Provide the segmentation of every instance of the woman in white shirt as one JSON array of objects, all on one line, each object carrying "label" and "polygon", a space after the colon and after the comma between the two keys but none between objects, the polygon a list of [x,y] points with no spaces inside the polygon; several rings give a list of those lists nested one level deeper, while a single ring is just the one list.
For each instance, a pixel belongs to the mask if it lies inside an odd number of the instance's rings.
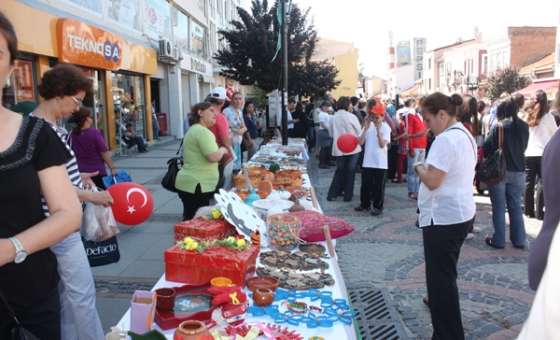
[{"label": "woman in white shirt", "polygon": [[337,111],[331,119],[329,125],[329,130],[333,139],[332,154],[336,159],[336,170],[327,195],[327,201],[333,201],[344,192],[344,202],[350,202],[353,196],[355,173],[359,155],[362,149],[359,145],[352,151],[347,153],[342,152],[338,147],[337,142],[339,137],[344,134],[354,134],[357,139],[361,132],[361,128],[359,120],[355,115],[351,113],[352,107],[349,97],[340,97],[337,102]]},{"label": "woman in white shirt", "polygon": [[[544,149],[547,144],[557,130],[555,119],[548,111],[548,101],[546,93],[540,89],[535,93],[534,105],[528,109],[526,119],[529,126],[529,137],[527,149],[525,151],[525,169],[526,179],[524,203],[525,215],[529,217],[535,217],[535,200],[534,200],[536,180],[541,177],[541,161]],[[537,215],[541,220],[543,216],[542,209],[537,209]]]},{"label": "woman in white shirt", "polygon": [[368,211],[373,206],[371,213],[374,217],[381,214],[383,210],[385,183],[387,174],[388,162],[388,154],[387,145],[391,139],[391,129],[388,124],[384,121],[385,109],[381,103],[377,103],[375,99],[369,99],[367,105],[367,110],[368,114],[364,120],[364,126],[359,140],[361,145],[364,145],[364,156],[362,166],[362,177],[360,197],[361,205],[355,208],[356,211]]},{"label": "woman in white shirt", "polygon": [[414,169],[419,176],[422,183],[420,187],[418,199],[419,217],[419,225],[423,230],[423,237],[429,307],[434,331],[432,339],[450,339],[459,340],[464,339],[457,284],[457,263],[462,245],[467,234],[469,226],[475,215],[476,208],[473,196],[473,180],[475,175],[476,155],[476,145],[472,136],[456,118],[457,109],[462,105],[462,97],[456,94],[450,97],[438,92],[427,96],[422,105],[425,123],[436,136],[425,163],[414,164]]}]

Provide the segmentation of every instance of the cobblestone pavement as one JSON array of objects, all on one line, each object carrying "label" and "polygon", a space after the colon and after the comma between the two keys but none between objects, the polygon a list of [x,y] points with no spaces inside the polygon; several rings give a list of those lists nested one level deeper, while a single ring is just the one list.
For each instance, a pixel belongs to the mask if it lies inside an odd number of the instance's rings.
[{"label": "cobblestone pavement", "polygon": [[[325,198],[335,169],[319,170],[312,163],[310,172],[325,214],[341,217],[354,224],[356,228],[351,235],[338,241],[337,248],[340,266],[345,278],[348,288],[369,286],[389,291],[390,302],[397,310],[408,334],[413,339],[430,339],[432,332],[429,312],[420,299],[426,295],[424,264],[421,231],[414,226],[416,219],[415,203],[407,198],[406,184],[388,184],[386,189],[385,210],[381,217],[373,217],[365,213],[357,213],[353,209],[359,202],[360,173],[356,177],[355,194],[352,202],[343,202],[341,197],[338,201],[328,202]],[[533,296],[527,282],[527,263],[528,251],[515,249],[510,244],[503,250],[490,249],[484,242],[484,236],[492,231],[491,206],[488,197],[477,196],[477,214],[475,226],[483,229],[472,239],[466,241],[462,248],[458,269],[459,275],[458,283],[463,321],[467,339],[514,339],[527,316]],[[541,224],[538,220],[525,219],[530,241],[538,232]]]}]

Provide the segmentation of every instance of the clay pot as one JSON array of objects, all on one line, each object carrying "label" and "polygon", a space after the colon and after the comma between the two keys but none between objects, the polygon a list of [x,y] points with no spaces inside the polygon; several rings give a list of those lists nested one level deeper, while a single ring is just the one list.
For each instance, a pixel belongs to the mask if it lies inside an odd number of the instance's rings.
[{"label": "clay pot", "polygon": [[274,299],[274,293],[271,289],[265,288],[256,288],[254,292],[253,298],[254,300],[255,305],[262,307],[269,306],[267,305],[273,304],[272,303]]},{"label": "clay pot", "polygon": [[269,181],[264,180],[259,183],[258,190],[259,196],[263,199],[264,199],[269,196],[273,189],[273,186],[271,182]]},{"label": "clay pot", "polygon": [[186,320],[179,325],[176,330],[174,334],[174,340],[200,340],[211,339],[210,333],[208,331],[204,323],[200,321],[196,320]]},{"label": "clay pot", "polygon": [[166,311],[170,311],[174,309],[176,294],[175,289],[171,288],[161,288],[156,290],[156,299],[157,297],[156,308],[159,310]]},{"label": "clay pot", "polygon": [[268,289],[273,291],[273,292],[278,288],[279,282],[277,278],[270,276],[264,276],[260,277],[257,277],[249,278],[246,283],[247,283],[247,286],[250,291],[255,292],[257,288]]}]

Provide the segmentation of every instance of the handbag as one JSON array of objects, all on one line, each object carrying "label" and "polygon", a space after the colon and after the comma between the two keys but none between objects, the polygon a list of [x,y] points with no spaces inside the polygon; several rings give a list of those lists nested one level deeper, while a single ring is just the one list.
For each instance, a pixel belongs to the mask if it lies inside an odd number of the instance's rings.
[{"label": "handbag", "polygon": [[114,184],[125,182],[132,182],[132,180],[131,176],[127,172],[123,170],[119,170],[114,176],[104,176],[102,179],[104,184],[106,188],[108,188]]},{"label": "handbag", "polygon": [[503,180],[505,176],[507,167],[505,157],[503,153],[504,133],[502,124],[498,124],[498,148],[489,156],[484,158],[482,162],[477,166],[476,173],[476,177],[481,181],[490,186],[497,184]]},{"label": "handbag", "polygon": [[175,183],[178,172],[182,168],[183,164],[183,158],[181,154],[181,149],[183,144],[182,140],[176,154],[176,156],[172,158],[167,161],[168,168],[161,182],[162,187],[169,191],[174,192],[179,192],[175,187]]},{"label": "handbag", "polygon": [[28,330],[24,328],[22,324],[21,324],[16,316],[14,311],[10,305],[5,297],[3,292],[0,290],[0,299],[5,307],[6,311],[8,312],[8,316],[13,319],[14,323],[10,332],[10,340],[41,340]]},{"label": "handbag", "polygon": [[116,235],[106,240],[98,242],[94,241],[87,241],[82,236],[82,240],[90,266],[93,267],[105,265],[118,262],[120,259],[120,253]]}]

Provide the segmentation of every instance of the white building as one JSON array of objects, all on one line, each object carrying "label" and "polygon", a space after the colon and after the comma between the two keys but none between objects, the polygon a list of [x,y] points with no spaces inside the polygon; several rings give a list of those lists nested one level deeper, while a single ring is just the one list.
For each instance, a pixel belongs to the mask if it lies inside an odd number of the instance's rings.
[{"label": "white building", "polygon": [[414,38],[410,40],[398,41],[396,48],[391,46],[389,50],[390,58],[391,62],[387,90],[388,94],[392,97],[415,86],[416,82],[423,80],[424,60],[424,55],[426,47],[426,38]]},{"label": "white building", "polygon": [[556,64],[554,68],[556,78],[560,78],[560,8],[558,11],[558,26],[556,29]]}]

